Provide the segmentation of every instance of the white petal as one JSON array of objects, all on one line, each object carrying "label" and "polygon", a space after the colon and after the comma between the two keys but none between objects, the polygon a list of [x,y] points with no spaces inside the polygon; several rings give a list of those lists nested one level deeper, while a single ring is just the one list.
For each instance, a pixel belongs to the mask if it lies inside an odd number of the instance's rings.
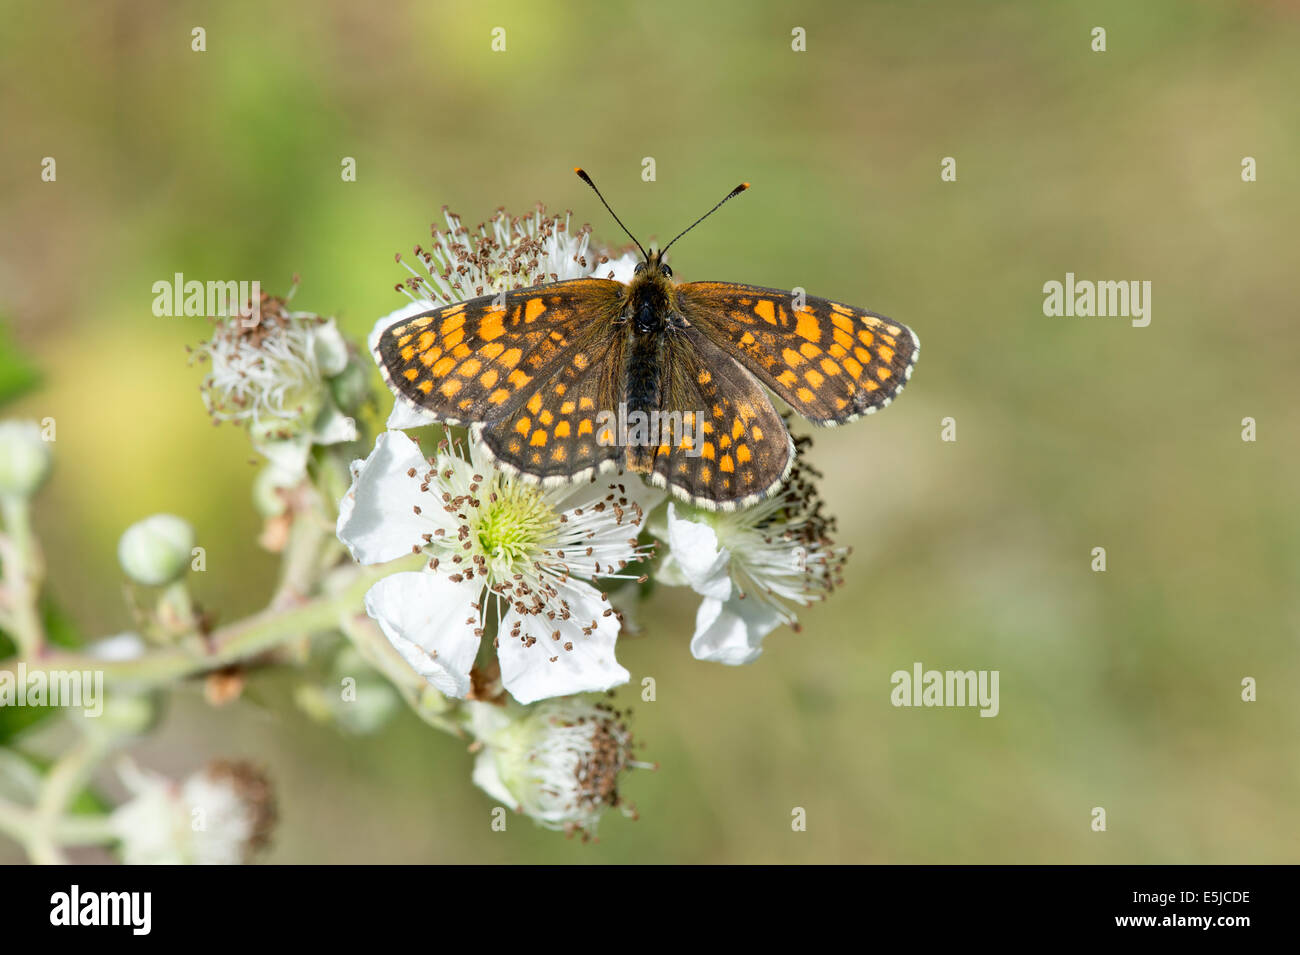
[{"label": "white petal", "polygon": [[[436,517],[443,512],[431,506],[433,499],[419,490],[422,474],[430,469],[416,442],[401,432],[391,431],[380,434],[370,455],[363,461],[353,461],[353,484],[341,502],[336,532],[355,560],[364,564],[381,563],[411,553],[412,546],[421,542],[422,535],[437,525]],[[424,514],[416,514],[413,507],[425,505]],[[407,473],[412,467],[418,471],[413,479]]]},{"label": "white petal", "polygon": [[507,807],[517,809],[519,805],[518,801],[505,785],[498,770],[492,747],[485,747],[476,758],[472,773],[472,781],[492,797]]},{"label": "white petal", "polygon": [[357,428],[354,419],[344,414],[331,401],[326,404],[317,420],[312,437],[314,443],[324,445],[352,441],[357,439]]},{"label": "white petal", "polygon": [[367,340],[368,347],[372,355],[384,330],[401,320],[430,310],[436,307],[435,303],[425,300],[420,301],[414,301],[378,319],[369,334]]},{"label": "white petal", "polygon": [[716,532],[707,524],[678,517],[674,504],[668,505],[668,542],[676,571],[701,595],[718,600],[727,600],[733,591],[729,574],[730,553],[724,548],[720,548]]},{"label": "white petal", "polygon": [[267,459],[275,475],[276,482],[283,486],[296,485],[306,473],[307,463],[313,438],[308,433],[289,439],[254,442],[254,448]]},{"label": "white petal", "polygon": [[345,340],[332,319],[315,329],[312,339],[312,351],[320,374],[324,377],[331,377],[337,375],[346,367],[348,360],[348,348]]},{"label": "white petal", "polygon": [[691,652],[695,658],[730,665],[743,665],[751,662],[762,653],[762,639],[783,622],[777,613],[769,606],[751,597],[746,599],[732,599],[725,602],[707,598],[702,601],[697,614],[696,631],[691,642]]},{"label": "white petal", "polygon": [[366,593],[365,602],[366,612],[378,622],[388,639],[412,668],[442,693],[464,699],[471,686],[469,674],[478,650],[479,638],[474,632],[477,625],[477,613],[471,605],[481,595],[481,587],[471,580],[454,583],[444,576],[423,572],[401,572],[383,578]]},{"label": "white petal", "polygon": [[[616,615],[603,615],[610,606],[591,585],[572,580],[558,588],[573,616],[567,621],[535,615],[520,615],[513,608],[504,615],[500,626],[498,656],[504,686],[518,702],[526,704],[550,697],[605,690],[627,682],[631,676],[615,659],[614,651],[619,625]],[[521,623],[521,637],[512,639],[510,634],[516,622]],[[594,621],[596,628],[591,634],[584,634],[582,628],[591,626]],[[525,646],[524,636],[533,636],[533,646]],[[566,643],[572,644],[571,651],[564,648]],[[559,639],[551,637],[558,629]]]},{"label": "white petal", "polygon": [[402,430],[437,423],[438,419],[431,413],[423,411],[414,407],[403,400],[399,399],[395,401],[394,406],[386,422],[386,427],[390,430]]}]

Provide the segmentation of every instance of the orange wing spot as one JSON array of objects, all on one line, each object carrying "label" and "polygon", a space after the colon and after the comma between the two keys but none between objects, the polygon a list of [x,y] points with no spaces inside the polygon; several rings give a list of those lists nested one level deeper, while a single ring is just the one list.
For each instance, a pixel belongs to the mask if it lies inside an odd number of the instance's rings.
[{"label": "orange wing spot", "polygon": [[796,395],[800,401],[806,404],[812,404],[815,400],[815,395],[810,389],[802,387],[796,391]]},{"label": "orange wing spot", "polygon": [[836,311],[831,317],[834,325],[836,329],[851,334],[854,328],[854,323],[851,315]]},{"label": "orange wing spot", "polygon": [[777,376],[776,380],[782,385],[786,387],[792,387],[797,379],[796,375],[793,371],[787,370]]},{"label": "orange wing spot", "polygon": [[587,435],[593,433],[593,423],[591,419],[584,419],[579,422],[578,429],[579,436]]},{"label": "orange wing spot", "polygon": [[712,379],[711,371],[706,370],[702,370],[696,379],[699,385],[706,385],[710,383]]},{"label": "orange wing spot", "polygon": [[796,312],[796,334],[812,342],[820,341],[821,329],[814,312],[810,309],[805,308]]},{"label": "orange wing spot", "polygon": [[540,393],[535,393],[528,401],[526,406],[529,412],[536,415],[542,408],[542,398]]},{"label": "orange wing spot", "polygon": [[797,367],[805,362],[805,358],[798,352],[791,348],[785,348],[782,352],[782,358],[790,367]]},{"label": "orange wing spot", "polygon": [[841,315],[850,317],[853,315],[853,311],[849,308],[839,303],[830,303],[833,310]]},{"label": "orange wing spot", "polygon": [[522,449],[521,443],[516,439],[511,439],[508,443],[510,451],[516,455],[520,453]]},{"label": "orange wing spot", "polygon": [[443,337],[443,345],[444,349],[449,350],[462,343],[464,338],[464,329],[457,329],[449,335]]},{"label": "orange wing spot", "polygon": [[444,396],[449,398],[453,396],[460,390],[462,383],[459,379],[449,378],[443,382],[439,389]]},{"label": "orange wing spot", "polygon": [[513,325],[517,325],[520,323],[522,316],[522,306],[518,305],[512,310],[511,321]]},{"label": "orange wing spot", "polygon": [[839,374],[841,369],[839,365],[828,357],[821,361],[820,366],[825,373],[832,376]]},{"label": "orange wing spot", "polygon": [[518,389],[522,387],[532,380],[532,377],[516,369],[509,374],[507,380],[514,388]]},{"label": "orange wing spot", "polygon": [[702,433],[706,435],[714,433],[716,429],[710,421],[706,421],[701,423],[700,429]]},{"label": "orange wing spot", "polygon": [[887,364],[892,364],[895,356],[895,349],[885,346],[878,347],[877,353],[880,360]]},{"label": "orange wing spot", "polygon": [[403,347],[409,344],[414,337],[414,333],[402,335],[397,342],[399,347]]},{"label": "orange wing spot", "polygon": [[527,417],[521,417],[516,423],[514,430],[518,433],[525,436],[527,435],[531,428],[531,420]]},{"label": "orange wing spot", "polygon": [[845,409],[848,405],[848,399],[842,397],[836,399],[836,406],[837,410],[841,411]]},{"label": "orange wing spot", "polygon": [[403,361],[410,363],[414,359],[416,352],[415,346],[408,345],[400,351]]},{"label": "orange wing spot", "polygon": [[403,371],[403,376],[409,381],[414,381],[420,374],[419,370],[415,368],[410,368]]},{"label": "orange wing spot", "polygon": [[555,385],[554,393],[558,396],[563,396],[567,391],[567,385],[561,382]]},{"label": "orange wing spot", "polygon": [[763,299],[756,302],[754,306],[753,312],[769,324],[776,324],[775,311],[774,303],[771,300]]},{"label": "orange wing spot", "polygon": [[440,347],[435,347],[420,354],[420,361],[426,368],[430,367],[442,356],[443,352]]},{"label": "orange wing spot", "polygon": [[871,353],[866,349],[858,347],[853,350],[856,356],[863,364],[870,364],[872,360]]},{"label": "orange wing spot", "polygon": [[836,328],[832,333],[836,343],[846,349],[852,346],[854,342],[853,337],[850,331]]},{"label": "orange wing spot", "polygon": [[443,314],[444,317],[449,317],[460,314],[465,308],[465,302],[460,302],[448,308]]},{"label": "orange wing spot", "polygon": [[491,388],[495,385],[499,378],[499,372],[495,369],[489,369],[479,379],[481,386],[485,389]]},{"label": "orange wing spot", "polygon": [[707,483],[712,479],[712,469],[708,466],[702,466],[699,472],[699,477],[702,482]]},{"label": "orange wing spot", "polygon": [[751,436],[754,442],[762,442],[764,435],[764,433],[760,427],[756,425],[751,427]]},{"label": "orange wing spot", "polygon": [[655,453],[657,457],[670,455],[671,451],[671,445],[661,444],[656,449]]},{"label": "orange wing spot", "polygon": [[733,425],[731,430],[733,439],[738,439],[744,434],[744,425],[739,417],[733,421]]},{"label": "orange wing spot", "polygon": [[423,315],[412,320],[406,327],[408,329],[412,328],[419,329],[427,328],[431,323],[433,319],[433,315]]},{"label": "orange wing spot", "polygon": [[[501,388],[493,391],[489,397],[489,402],[496,405],[499,405],[510,399],[511,393],[508,389]],[[495,374],[495,372],[491,372],[488,374]]]},{"label": "orange wing spot", "polygon": [[434,364],[431,370],[433,377],[440,378],[446,376],[456,364],[455,360],[449,356],[445,356]]},{"label": "orange wing spot", "polygon": [[479,337],[484,341],[491,342],[505,333],[504,322],[504,310],[498,311],[493,310],[487,313],[481,320],[478,332]]},{"label": "orange wing spot", "polygon": [[468,378],[474,377],[480,371],[482,364],[480,360],[476,358],[471,358],[463,362],[457,372],[463,377]]},{"label": "orange wing spot", "polygon": [[585,371],[589,364],[589,358],[584,352],[577,352],[572,357],[572,364],[580,371]]},{"label": "orange wing spot", "polygon": [[426,351],[434,347],[438,337],[433,331],[425,331],[419,337],[417,344],[418,350],[422,351]]},{"label": "orange wing spot", "polygon": [[452,355],[458,360],[463,360],[469,357],[472,352],[470,346],[462,342],[456,345],[452,350]]},{"label": "orange wing spot", "polygon": [[570,436],[571,432],[571,427],[569,421],[560,421],[555,428],[555,434],[557,438],[566,438]]},{"label": "orange wing spot", "polygon": [[595,406],[594,400],[589,397],[583,396],[579,400],[579,407],[581,411],[594,410]]},{"label": "orange wing spot", "polygon": [[742,419],[746,421],[756,417],[754,407],[746,401],[737,402],[737,410]]},{"label": "orange wing spot", "polygon": [[711,442],[705,441],[702,445],[702,457],[708,460],[714,460],[716,457],[716,450],[714,444]]},{"label": "orange wing spot", "polygon": [[878,383],[874,381],[869,380],[865,382],[864,388],[869,392],[873,392],[877,391],[880,387]]},{"label": "orange wing spot", "polygon": [[788,327],[789,321],[787,313],[783,304],[778,306],[777,318],[779,324],[783,327]]},{"label": "orange wing spot", "polygon": [[800,347],[800,351],[807,359],[812,359],[822,354],[821,348],[810,342],[805,342]]},{"label": "orange wing spot", "polygon": [[869,347],[873,344],[874,338],[871,332],[866,330],[860,330],[858,333],[858,337],[862,344]]},{"label": "orange wing spot", "polygon": [[724,451],[731,447],[732,443],[732,439],[726,434],[719,434],[718,444],[719,448]]},{"label": "orange wing spot", "polygon": [[430,379],[426,379],[417,386],[426,396],[432,392],[434,382]]},{"label": "orange wing spot", "polygon": [[572,413],[576,408],[576,403],[570,400],[562,402],[560,410],[562,414],[567,415]]},{"label": "orange wing spot", "polygon": [[480,354],[485,358],[490,360],[494,359],[504,351],[504,345],[499,342],[492,342],[480,349]]},{"label": "orange wing spot", "polygon": [[882,381],[884,381],[891,377],[892,373],[891,369],[883,366],[877,369],[877,377]]},{"label": "orange wing spot", "polygon": [[464,398],[458,404],[459,410],[464,411],[468,410],[473,403],[473,398]]},{"label": "orange wing spot", "polygon": [[444,318],[440,327],[440,333],[444,336],[448,336],[453,332],[461,329],[464,324],[464,317],[463,312],[458,312],[454,314],[448,315]]},{"label": "orange wing spot", "polygon": [[843,365],[846,371],[855,379],[862,377],[863,366],[853,358],[846,356],[843,360]]},{"label": "orange wing spot", "polygon": [[734,462],[730,454],[724,454],[719,461],[719,468],[722,472],[729,473],[734,473]]},{"label": "orange wing spot", "polygon": [[554,422],[554,416],[549,410],[543,409],[539,416],[539,420],[542,425],[548,427]]},{"label": "orange wing spot", "polygon": [[500,363],[507,368],[513,369],[518,363],[522,356],[522,351],[518,348],[511,348],[500,355]]},{"label": "orange wing spot", "polygon": [[742,346],[749,346],[755,344],[756,340],[754,336],[750,332],[746,331],[742,336],[739,343]]},{"label": "orange wing spot", "polygon": [[752,455],[747,445],[743,444],[739,444],[736,448],[736,459],[739,464],[748,464],[752,459]]},{"label": "orange wing spot", "polygon": [[712,409],[712,416],[717,419],[721,419],[724,415],[724,410],[722,404],[715,404]]},{"label": "orange wing spot", "polygon": [[805,372],[805,378],[810,386],[814,389],[819,389],[825,381],[824,376],[815,370],[810,369]]},{"label": "orange wing spot", "polygon": [[540,297],[534,297],[527,300],[525,304],[524,321],[527,324],[531,324],[546,311],[546,306],[544,300]]},{"label": "orange wing spot", "polygon": [[738,300],[740,305],[745,307],[749,307],[753,304],[753,300],[747,297],[743,297]]},{"label": "orange wing spot", "polygon": [[551,456],[553,461],[564,463],[567,457],[567,448],[561,444],[557,444],[554,448]]}]

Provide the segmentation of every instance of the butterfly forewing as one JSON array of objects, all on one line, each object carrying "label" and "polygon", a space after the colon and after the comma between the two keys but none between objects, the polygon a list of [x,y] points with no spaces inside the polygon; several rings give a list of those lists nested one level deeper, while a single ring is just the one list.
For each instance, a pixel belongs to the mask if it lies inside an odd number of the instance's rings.
[{"label": "butterfly forewing", "polygon": [[817,424],[830,425],[844,423],[888,405],[910,378],[919,350],[919,341],[909,328],[883,316],[824,299],[777,290],[731,283],[699,282],[677,285],[677,303],[682,316],[728,355],[745,366],[795,410]]},{"label": "butterfly forewing", "polygon": [[391,388],[409,403],[449,424],[496,421],[514,413],[602,324],[610,322],[619,309],[627,286],[611,280],[590,278],[567,281],[513,291],[500,296],[483,296],[397,321],[382,332],[375,348],[380,367]]}]

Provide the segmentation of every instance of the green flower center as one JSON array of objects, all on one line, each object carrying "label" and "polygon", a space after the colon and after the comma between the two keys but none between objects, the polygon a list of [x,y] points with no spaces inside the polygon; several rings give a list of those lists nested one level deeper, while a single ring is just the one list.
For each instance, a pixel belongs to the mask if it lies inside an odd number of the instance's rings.
[{"label": "green flower center", "polygon": [[558,525],[558,517],[537,488],[515,484],[511,486],[499,480],[494,482],[478,514],[478,520],[474,532],[479,546],[497,574],[512,573],[518,563],[531,561],[539,550],[550,540]]}]

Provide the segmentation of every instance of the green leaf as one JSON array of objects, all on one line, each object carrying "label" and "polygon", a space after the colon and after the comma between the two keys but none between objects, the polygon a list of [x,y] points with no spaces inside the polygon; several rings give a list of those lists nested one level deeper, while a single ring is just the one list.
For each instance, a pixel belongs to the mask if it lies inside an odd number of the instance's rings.
[{"label": "green leaf", "polygon": [[30,390],[38,384],[40,377],[34,365],[21,355],[13,343],[4,322],[0,321],[0,405],[7,403]]},{"label": "green leaf", "polygon": [[[5,745],[39,723],[60,711],[60,707],[42,706],[15,706],[0,706],[0,745]],[[65,648],[75,648],[83,645],[84,639],[69,616],[61,610],[52,598],[42,598],[40,610],[47,639],[51,644]],[[11,659],[16,652],[16,645],[9,635],[0,630],[0,661]]]}]

